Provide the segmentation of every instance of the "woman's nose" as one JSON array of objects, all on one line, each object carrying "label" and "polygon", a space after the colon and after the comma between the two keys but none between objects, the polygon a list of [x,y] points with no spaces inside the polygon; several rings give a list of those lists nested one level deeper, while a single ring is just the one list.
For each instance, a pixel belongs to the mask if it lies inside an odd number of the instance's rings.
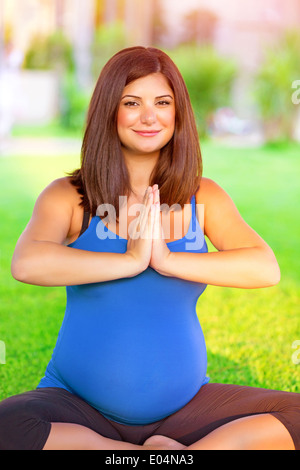
[{"label": "woman's nose", "polygon": [[143,110],[142,114],[141,115],[141,122],[145,124],[149,125],[153,124],[156,120],[156,115],[153,109],[149,107],[149,108]]}]

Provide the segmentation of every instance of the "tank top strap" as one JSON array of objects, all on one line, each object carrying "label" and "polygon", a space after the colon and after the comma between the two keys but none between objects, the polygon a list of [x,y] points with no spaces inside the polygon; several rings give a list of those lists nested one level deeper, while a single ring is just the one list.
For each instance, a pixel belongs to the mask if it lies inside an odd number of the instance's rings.
[{"label": "tank top strap", "polygon": [[89,223],[90,216],[90,212],[86,212],[85,210],[82,222],[82,225],[81,230],[79,236],[80,236],[87,230]]},{"label": "tank top strap", "polygon": [[196,210],[196,204],[195,195],[193,195],[191,199],[191,208],[192,212],[191,216],[192,226],[192,231],[195,232],[196,230],[197,215]]}]

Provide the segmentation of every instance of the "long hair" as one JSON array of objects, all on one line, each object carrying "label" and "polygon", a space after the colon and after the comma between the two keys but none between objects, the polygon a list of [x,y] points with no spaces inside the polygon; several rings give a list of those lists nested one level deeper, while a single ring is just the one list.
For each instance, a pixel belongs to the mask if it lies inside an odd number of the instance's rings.
[{"label": "long hair", "polygon": [[169,56],[159,49],[151,47],[146,48],[138,46],[124,49],[114,55],[103,68],[96,84],[91,100],[87,115],[86,129],[83,140],[81,156],[81,167],[70,174],[72,182],[82,197],[81,205],[94,216],[99,204],[111,204],[115,207],[117,218],[119,217],[119,196],[129,196],[131,189],[129,176],[117,131],[117,115],[124,87],[133,81],[153,73],[162,73],[166,78],[174,94],[175,102],[175,129],[172,139],[161,149],[159,158],[150,178],[150,185],[159,184],[161,203],[169,206],[176,204],[183,206],[198,189],[202,173],[202,161],[198,135],[193,112],[188,92],[183,79],[178,69]]}]

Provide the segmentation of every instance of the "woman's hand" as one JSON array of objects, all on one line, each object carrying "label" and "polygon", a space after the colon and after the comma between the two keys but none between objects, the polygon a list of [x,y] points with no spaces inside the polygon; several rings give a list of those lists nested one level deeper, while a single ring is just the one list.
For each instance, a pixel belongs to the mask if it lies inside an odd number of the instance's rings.
[{"label": "woman's hand", "polygon": [[160,213],[160,199],[158,185],[154,185],[152,189],[153,193],[154,218],[152,240],[152,249],[150,262],[150,266],[161,274],[165,274],[164,271],[164,267],[167,260],[171,253],[167,246],[166,242],[165,242]]},{"label": "woman's hand", "polygon": [[149,186],[146,191],[141,208],[140,214],[132,223],[130,227],[126,256],[127,254],[136,261],[138,273],[144,271],[149,265],[151,257],[152,247],[152,239],[154,220],[153,192],[151,187]]},{"label": "woman's hand", "polygon": [[158,185],[152,187],[149,186],[145,194],[141,212],[133,224],[132,229],[129,234],[127,249],[127,254],[136,261],[138,271],[142,272],[149,266],[164,275],[164,266],[166,261],[170,254],[170,251],[165,243],[160,214],[160,201]]}]

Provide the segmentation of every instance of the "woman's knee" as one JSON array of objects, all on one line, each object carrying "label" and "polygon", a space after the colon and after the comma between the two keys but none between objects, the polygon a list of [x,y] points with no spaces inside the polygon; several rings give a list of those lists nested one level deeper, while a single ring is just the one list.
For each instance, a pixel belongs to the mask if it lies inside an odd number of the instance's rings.
[{"label": "woman's knee", "polygon": [[27,393],[19,395],[13,396],[6,399],[0,403],[0,450],[37,450],[42,449],[52,426],[46,421],[42,415],[42,404],[38,398],[33,398]]}]

